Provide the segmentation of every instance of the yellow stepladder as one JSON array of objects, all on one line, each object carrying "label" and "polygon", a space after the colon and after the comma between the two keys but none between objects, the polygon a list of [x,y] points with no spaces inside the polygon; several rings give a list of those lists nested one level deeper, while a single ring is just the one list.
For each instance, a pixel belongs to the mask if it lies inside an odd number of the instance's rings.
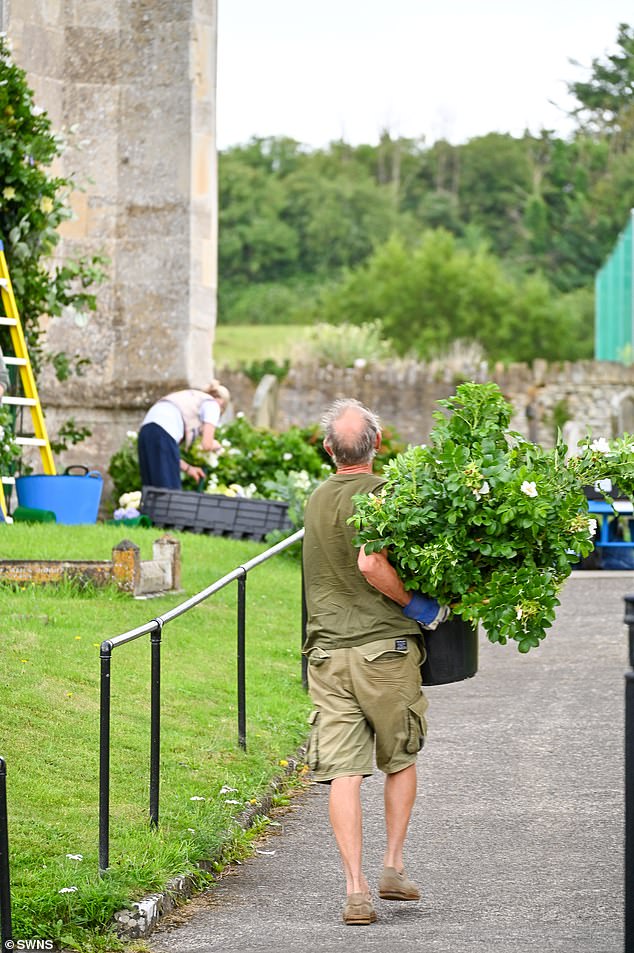
[{"label": "yellow stepladder", "polygon": [[[33,434],[29,435],[15,432],[16,443],[21,446],[37,446],[40,451],[43,470],[45,474],[55,475],[56,470],[36,383],[12,286],[2,240],[0,240],[0,291],[3,307],[0,317],[0,326],[8,326],[13,354],[3,354],[5,365],[18,367],[23,397],[6,395],[2,398],[2,404],[28,408],[31,416]],[[15,477],[3,473],[0,477],[0,507],[5,521],[9,521],[4,486],[15,484]]]}]

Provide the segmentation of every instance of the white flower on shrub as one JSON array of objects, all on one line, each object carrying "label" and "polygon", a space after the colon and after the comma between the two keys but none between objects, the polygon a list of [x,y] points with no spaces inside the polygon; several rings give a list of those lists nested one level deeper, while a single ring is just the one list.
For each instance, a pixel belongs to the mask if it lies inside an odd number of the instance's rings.
[{"label": "white flower on shrub", "polygon": [[609,453],[611,450],[610,445],[607,439],[602,437],[593,441],[590,445],[590,450],[596,452],[605,453]]},{"label": "white flower on shrub", "polygon": [[293,456],[290,452],[285,452],[282,457],[284,461],[288,461],[292,460]]},{"label": "white flower on shrub", "polygon": [[536,487],[536,483],[532,481],[524,481],[520,488],[521,492],[528,496],[533,498],[538,496],[538,492]]},{"label": "white flower on shrub", "polygon": [[597,520],[591,517],[588,521],[588,531],[591,539],[596,533],[597,529]]},{"label": "white flower on shrub", "polygon": [[477,489],[473,489],[472,491],[477,500],[479,501],[483,495],[486,495],[490,493],[490,487],[488,481],[484,481],[481,486]]}]

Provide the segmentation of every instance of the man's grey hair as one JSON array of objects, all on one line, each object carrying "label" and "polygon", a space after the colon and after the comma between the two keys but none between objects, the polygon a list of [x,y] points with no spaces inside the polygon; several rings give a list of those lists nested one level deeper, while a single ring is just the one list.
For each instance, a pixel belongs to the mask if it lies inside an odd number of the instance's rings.
[{"label": "man's grey hair", "polygon": [[[380,431],[380,422],[378,417],[358,400],[350,398],[336,400],[328,409],[321,420],[324,433],[324,441],[332,452],[333,458],[337,466],[350,466],[366,464],[372,461],[376,452],[376,439]],[[364,426],[351,438],[349,434],[342,435],[338,434],[337,422],[347,411],[355,408]]]}]

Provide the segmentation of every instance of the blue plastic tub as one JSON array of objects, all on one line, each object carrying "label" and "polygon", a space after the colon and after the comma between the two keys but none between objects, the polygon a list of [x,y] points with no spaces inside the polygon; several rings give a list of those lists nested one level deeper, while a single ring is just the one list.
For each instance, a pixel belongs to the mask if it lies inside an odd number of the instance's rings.
[{"label": "blue plastic tub", "polygon": [[44,475],[33,475],[18,477],[15,482],[19,506],[55,512],[57,523],[69,524],[96,523],[103,485],[103,479],[100,473],[83,468],[86,472],[82,474]]}]

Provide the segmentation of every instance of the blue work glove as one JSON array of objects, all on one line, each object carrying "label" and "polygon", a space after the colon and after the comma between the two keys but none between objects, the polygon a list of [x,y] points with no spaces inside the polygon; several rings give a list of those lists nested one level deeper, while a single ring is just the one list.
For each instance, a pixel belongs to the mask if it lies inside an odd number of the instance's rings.
[{"label": "blue work glove", "polygon": [[441,606],[435,598],[425,596],[415,592],[409,604],[402,608],[403,614],[407,617],[418,622],[425,629],[430,630],[434,630],[449,617],[449,606]]}]

